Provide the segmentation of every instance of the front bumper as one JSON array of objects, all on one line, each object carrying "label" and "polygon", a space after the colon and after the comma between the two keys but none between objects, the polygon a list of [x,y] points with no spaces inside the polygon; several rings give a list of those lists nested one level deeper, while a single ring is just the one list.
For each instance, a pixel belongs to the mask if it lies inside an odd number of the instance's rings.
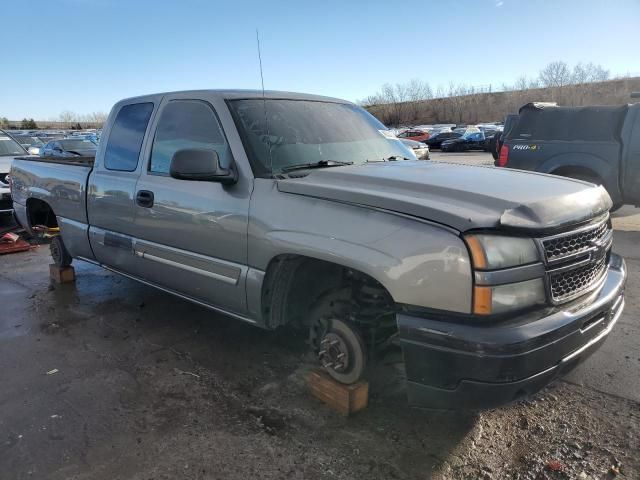
[{"label": "front bumper", "polygon": [[624,288],[626,280],[626,268],[623,258],[611,253],[606,279],[597,291],[559,307],[547,308],[541,315],[540,311],[490,325],[474,324],[430,319],[405,313],[398,314],[398,323],[406,370],[409,401],[411,405],[441,409],[483,409],[495,407],[535,393],[558,377],[566,374],[601,346],[617,321],[624,307]]}]

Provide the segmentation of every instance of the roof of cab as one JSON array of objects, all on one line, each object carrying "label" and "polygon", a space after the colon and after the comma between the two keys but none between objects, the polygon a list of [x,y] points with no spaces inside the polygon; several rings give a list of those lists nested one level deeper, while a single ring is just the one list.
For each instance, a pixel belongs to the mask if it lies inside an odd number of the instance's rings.
[{"label": "roof of cab", "polygon": [[282,91],[268,90],[254,90],[232,89],[209,89],[207,90],[192,90],[165,92],[127,98],[118,102],[118,104],[127,104],[136,102],[157,100],[166,95],[175,94],[193,94],[195,97],[205,95],[209,96],[215,95],[227,100],[263,98],[274,99],[309,100],[349,104],[352,104],[352,102],[337,98],[318,95]]}]

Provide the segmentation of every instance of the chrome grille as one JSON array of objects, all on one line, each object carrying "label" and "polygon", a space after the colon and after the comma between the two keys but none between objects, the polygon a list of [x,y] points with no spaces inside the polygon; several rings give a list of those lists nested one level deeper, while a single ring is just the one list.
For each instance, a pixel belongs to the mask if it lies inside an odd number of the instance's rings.
[{"label": "chrome grille", "polygon": [[576,297],[583,293],[585,293],[602,278],[607,266],[607,260],[608,256],[604,256],[594,262],[563,272],[550,274],[549,281],[552,298],[555,302],[566,300]]},{"label": "chrome grille", "polygon": [[556,236],[546,239],[542,242],[546,259],[552,261],[579,254],[587,251],[593,248],[594,243],[601,243],[605,241],[611,229],[608,224],[607,219],[598,224],[586,228],[576,232]]},{"label": "chrome grille", "polygon": [[547,269],[547,282],[550,299],[556,304],[570,300],[586,293],[594,289],[605,274],[612,242],[612,229],[608,217],[575,230],[545,238],[539,239],[538,243],[544,253]]}]

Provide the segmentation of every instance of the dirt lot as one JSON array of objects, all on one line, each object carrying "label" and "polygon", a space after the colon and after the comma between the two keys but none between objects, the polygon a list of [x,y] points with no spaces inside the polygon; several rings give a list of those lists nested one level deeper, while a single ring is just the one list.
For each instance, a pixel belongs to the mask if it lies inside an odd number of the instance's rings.
[{"label": "dirt lot", "polygon": [[[629,206],[616,214],[616,250],[626,256],[630,274],[626,311],[606,345],[577,370],[531,399],[498,410],[479,413],[441,413],[406,408],[401,376],[393,364],[379,366],[383,372],[372,385],[371,407],[350,419],[342,418],[308,395],[303,378],[314,362],[306,355],[302,338],[293,332],[265,333],[82,262],[76,262],[77,285],[51,286],[48,279],[48,248],[0,258],[0,479],[284,479],[416,479],[565,479],[640,478],[640,354],[638,325],[640,276],[640,216]],[[482,163],[482,155],[471,159]]]}]

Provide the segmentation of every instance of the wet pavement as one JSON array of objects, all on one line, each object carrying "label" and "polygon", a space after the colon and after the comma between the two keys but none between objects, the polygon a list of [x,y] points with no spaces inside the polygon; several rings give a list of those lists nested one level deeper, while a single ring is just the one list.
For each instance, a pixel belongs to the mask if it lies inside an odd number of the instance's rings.
[{"label": "wet pavement", "polygon": [[371,479],[408,478],[612,478],[611,467],[620,464],[621,478],[640,478],[640,357],[638,315],[640,308],[640,222],[636,210],[626,207],[615,215],[615,249],[626,257],[629,271],[626,311],[604,346],[568,377],[530,399],[495,411],[479,413],[441,413],[407,408],[399,370],[395,364],[379,365],[384,374],[373,379],[370,408],[350,419],[340,417],[306,393],[304,378],[314,364],[305,349],[303,336],[292,331],[266,332],[230,319],[83,262],[76,262],[76,285],[51,285],[48,276],[48,247],[41,246],[29,252],[0,257],[0,479],[127,479],[366,478]]}]

